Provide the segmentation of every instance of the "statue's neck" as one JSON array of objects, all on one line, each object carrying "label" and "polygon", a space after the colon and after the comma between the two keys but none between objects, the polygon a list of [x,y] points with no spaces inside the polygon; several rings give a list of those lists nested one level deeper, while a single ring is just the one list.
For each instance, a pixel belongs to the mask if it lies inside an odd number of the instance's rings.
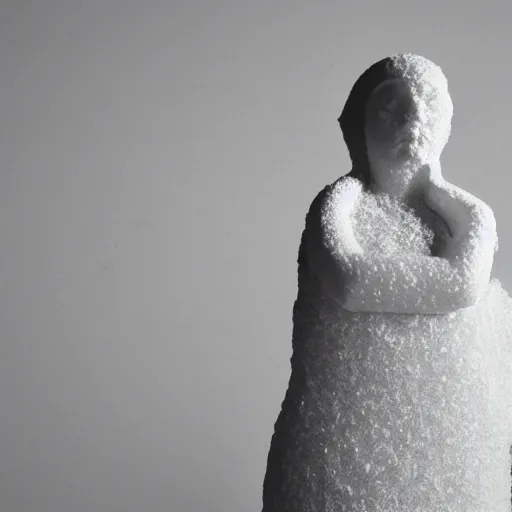
[{"label": "statue's neck", "polygon": [[374,193],[385,193],[401,201],[406,202],[415,197],[422,191],[426,183],[433,175],[440,176],[440,166],[438,161],[432,163],[415,165],[413,164],[401,167],[388,168],[383,166],[372,165],[370,168],[370,178],[369,190]]}]

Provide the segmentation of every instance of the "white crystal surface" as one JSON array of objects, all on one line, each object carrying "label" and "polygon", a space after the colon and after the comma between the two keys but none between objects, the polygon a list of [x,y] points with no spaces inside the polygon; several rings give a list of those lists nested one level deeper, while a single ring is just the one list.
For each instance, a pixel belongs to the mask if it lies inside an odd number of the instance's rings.
[{"label": "white crystal surface", "polygon": [[[348,132],[346,119],[344,133],[354,161],[353,173],[326,187],[311,204],[299,253],[299,292],[294,307],[292,371],[289,385],[273,435],[264,485],[263,512],[505,512],[511,510],[510,451],[512,440],[512,301],[497,280],[489,278],[497,245],[496,224],[492,210],[482,201],[443,179],[438,159],[450,132],[451,107],[446,82],[439,68],[421,57],[406,54],[392,57],[393,72],[373,88],[374,114],[367,112],[364,135]],[[360,136],[369,139],[367,159],[372,179],[365,181]],[[391,85],[379,100],[379,84]],[[405,134],[410,136],[396,152],[396,143]],[[387,128],[369,126],[378,118]],[[402,111],[404,121],[392,126]]]}]

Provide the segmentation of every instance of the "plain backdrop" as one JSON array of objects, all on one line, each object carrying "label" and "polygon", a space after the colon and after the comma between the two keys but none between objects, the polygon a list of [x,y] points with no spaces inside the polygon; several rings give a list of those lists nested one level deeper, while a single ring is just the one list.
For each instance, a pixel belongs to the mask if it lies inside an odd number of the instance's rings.
[{"label": "plain backdrop", "polygon": [[375,61],[398,52],[415,52],[438,63],[447,75],[455,108],[452,136],[442,157],[444,177],[485,200],[496,212],[500,244],[493,273],[511,291],[512,234],[509,229],[511,176],[510,159],[512,4],[508,1],[420,1],[182,0],[0,0],[0,512],[259,512],[268,447],[290,374],[292,308],[296,293],[296,257],[306,212],[317,191],[351,169],[337,120],[353,82]]}]

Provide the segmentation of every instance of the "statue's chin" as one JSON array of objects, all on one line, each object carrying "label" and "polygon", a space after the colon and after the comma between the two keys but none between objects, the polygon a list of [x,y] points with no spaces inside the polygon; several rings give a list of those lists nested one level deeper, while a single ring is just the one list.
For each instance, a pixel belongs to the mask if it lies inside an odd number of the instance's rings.
[{"label": "statue's chin", "polygon": [[413,166],[414,167],[424,165],[433,160],[434,156],[434,153],[430,147],[424,146],[418,144],[404,143],[395,147],[389,156],[391,161],[394,161],[397,166],[402,167],[402,166],[407,167]]},{"label": "statue's chin", "polygon": [[368,156],[371,166],[375,172],[381,172],[388,173],[396,179],[409,180],[419,168],[430,165],[439,161],[441,146],[431,144],[426,141],[419,143],[416,141],[405,141],[386,148],[376,146],[368,148]]}]

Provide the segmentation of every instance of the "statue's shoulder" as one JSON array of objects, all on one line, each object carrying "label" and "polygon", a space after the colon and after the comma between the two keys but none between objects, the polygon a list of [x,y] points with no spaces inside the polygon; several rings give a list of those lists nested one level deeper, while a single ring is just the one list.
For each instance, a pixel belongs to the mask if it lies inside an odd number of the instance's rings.
[{"label": "statue's shoulder", "polygon": [[324,250],[326,241],[332,235],[331,231],[341,216],[345,216],[353,207],[364,189],[362,181],[350,173],[342,176],[332,183],[325,186],[313,199],[306,217],[305,227],[302,234],[298,260],[299,266],[307,266],[310,258]]},{"label": "statue's shoulder", "polygon": [[335,202],[341,204],[347,202],[351,202],[357,198],[363,190],[363,183],[357,178],[348,174],[343,176],[342,176],[332,183],[327,185],[316,195],[311,204],[308,214],[313,216],[318,215]]},{"label": "statue's shoulder", "polygon": [[305,219],[305,226],[303,230],[299,249],[298,262],[299,266],[303,266],[307,264],[306,250],[307,242],[307,238],[311,238],[314,234],[318,232],[321,221],[322,213],[325,209],[325,205],[330,197],[332,197],[332,193],[335,188],[340,186],[341,183],[351,178],[347,175],[341,177],[334,182],[327,185],[317,193],[311,203]]},{"label": "statue's shoulder", "polygon": [[340,178],[333,183],[329,192],[329,197],[336,201],[346,205],[348,203],[352,204],[359,198],[364,189],[363,184],[360,179],[348,175]]}]

